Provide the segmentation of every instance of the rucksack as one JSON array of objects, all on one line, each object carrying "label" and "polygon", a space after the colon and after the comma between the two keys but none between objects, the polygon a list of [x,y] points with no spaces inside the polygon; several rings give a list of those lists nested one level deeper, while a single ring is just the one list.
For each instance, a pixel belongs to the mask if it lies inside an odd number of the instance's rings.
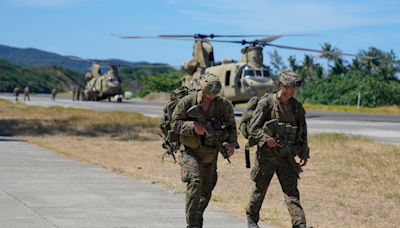
[{"label": "rucksack", "polygon": [[184,97],[191,94],[191,99],[192,105],[195,105],[197,98],[197,90],[193,89],[189,89],[186,87],[182,87],[177,89],[170,93],[170,100],[164,108],[163,111],[163,115],[161,119],[160,128],[162,133],[160,135],[163,139],[162,147],[166,150],[162,157],[163,160],[165,156],[172,155],[176,162],[175,154],[179,149],[181,145],[180,138],[178,134],[173,131],[172,126],[172,115],[175,108],[179,101]]},{"label": "rucksack", "polygon": [[250,99],[247,104],[247,107],[243,113],[240,122],[239,129],[241,133],[246,139],[251,140],[250,134],[248,130],[248,126],[259,101],[264,98],[268,96],[268,103],[271,104],[267,106],[270,110],[268,110],[269,113],[272,109],[273,105],[272,102],[273,94],[267,93],[261,96],[262,97],[255,96]]},{"label": "rucksack", "polygon": [[241,133],[247,140],[246,144],[245,145],[245,152],[246,168],[250,168],[250,157],[249,153],[251,147],[257,144],[257,143],[250,135],[249,129],[248,129],[250,121],[257,106],[259,101],[264,98],[268,96],[267,102],[269,103],[268,108],[268,113],[272,112],[271,111],[275,106],[274,102],[273,101],[273,95],[275,94],[266,93],[260,97],[256,96],[251,98],[247,103],[247,107],[243,113],[241,119],[239,127],[239,129]]}]

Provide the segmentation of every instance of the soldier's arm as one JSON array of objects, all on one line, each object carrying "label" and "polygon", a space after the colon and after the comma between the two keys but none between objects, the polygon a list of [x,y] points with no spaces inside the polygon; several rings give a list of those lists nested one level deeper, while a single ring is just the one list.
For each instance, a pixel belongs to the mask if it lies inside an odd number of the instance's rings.
[{"label": "soldier's arm", "polygon": [[268,107],[268,103],[266,99],[266,98],[264,98],[259,101],[256,108],[253,113],[252,117],[249,123],[249,132],[251,137],[257,142],[259,147],[262,147],[266,142],[268,138],[273,136],[268,135],[264,130],[263,127],[265,123],[268,119],[269,114],[267,113]]},{"label": "soldier's arm", "polygon": [[300,103],[299,118],[299,137],[302,148],[301,152],[299,155],[299,157],[304,158],[309,158],[309,151],[307,135],[307,126],[305,118],[305,114],[306,114],[305,110],[301,104]]},{"label": "soldier's arm", "polygon": [[227,126],[227,129],[229,133],[228,143],[235,148],[238,148],[237,133],[236,123],[235,119],[233,106],[229,100],[224,99],[223,105],[224,103],[223,114],[224,122]]},{"label": "soldier's arm", "polygon": [[189,119],[187,115],[187,111],[190,107],[190,99],[186,99],[186,97],[179,101],[174,110],[172,116],[172,128],[177,134],[186,135],[194,135],[194,121],[189,121]]}]

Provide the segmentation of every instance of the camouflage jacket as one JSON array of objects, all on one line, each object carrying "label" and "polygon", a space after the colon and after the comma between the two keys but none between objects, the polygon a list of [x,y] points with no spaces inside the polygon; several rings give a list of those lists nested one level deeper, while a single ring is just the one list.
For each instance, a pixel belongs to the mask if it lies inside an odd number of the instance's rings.
[{"label": "camouflage jacket", "polygon": [[[296,136],[298,142],[301,147],[301,151],[298,155],[301,157],[309,157],[309,150],[307,138],[307,127],[305,117],[305,111],[302,105],[299,101],[294,98],[291,98],[288,103],[287,107],[281,106],[276,94],[272,94],[272,103],[268,101],[268,97],[263,98],[259,101],[251,119],[249,123],[249,132],[251,136],[257,143],[259,148],[266,150],[270,149],[266,144],[267,137],[272,137],[266,133],[263,128],[265,123],[270,120],[275,118],[279,120],[279,122],[288,123],[298,127]],[[268,107],[271,105],[276,105],[276,108]]]},{"label": "camouflage jacket", "polygon": [[[220,96],[216,96],[216,98],[211,102],[207,111],[206,112],[208,119],[216,118],[220,118],[222,123],[227,126],[227,131],[229,132],[229,136],[227,142],[236,148],[238,146],[236,125],[234,113],[232,104],[229,100],[225,98]],[[194,121],[190,119],[187,115],[187,110],[192,106],[191,95],[188,95],[181,99],[176,106],[172,115],[172,127],[176,133],[186,135],[196,135],[194,128]],[[202,94],[200,90],[197,94],[196,104],[201,104]]]}]

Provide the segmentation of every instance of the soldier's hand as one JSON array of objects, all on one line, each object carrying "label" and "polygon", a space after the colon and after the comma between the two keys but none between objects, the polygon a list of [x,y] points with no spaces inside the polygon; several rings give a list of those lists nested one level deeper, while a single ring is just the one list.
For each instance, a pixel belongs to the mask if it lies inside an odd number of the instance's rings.
[{"label": "soldier's hand", "polygon": [[275,138],[271,137],[269,137],[266,142],[267,142],[268,147],[273,148],[280,147],[281,149],[282,145],[277,142]]},{"label": "soldier's hand", "polygon": [[198,136],[199,135],[207,135],[208,133],[207,131],[202,124],[198,122],[194,122],[194,129]]},{"label": "soldier's hand", "polygon": [[308,162],[308,158],[306,157],[301,157],[300,160],[300,165],[302,166],[306,166],[307,162]]},{"label": "soldier's hand", "polygon": [[233,146],[226,142],[224,142],[223,145],[227,150],[228,156],[230,157],[234,154],[234,150],[235,150]]}]

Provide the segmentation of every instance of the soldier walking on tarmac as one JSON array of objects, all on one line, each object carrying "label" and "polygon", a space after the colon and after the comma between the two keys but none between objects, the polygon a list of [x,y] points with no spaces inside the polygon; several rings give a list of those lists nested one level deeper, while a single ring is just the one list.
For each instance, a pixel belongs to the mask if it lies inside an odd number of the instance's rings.
[{"label": "soldier walking on tarmac", "polygon": [[53,88],[51,92],[52,100],[55,101],[57,93],[57,92],[56,88]]},{"label": "soldier walking on tarmac", "polygon": [[184,147],[180,156],[181,176],[182,181],[186,183],[187,187],[186,194],[186,217],[187,227],[194,228],[201,228],[203,225],[203,214],[209,202],[213,190],[217,182],[217,159],[219,151],[226,159],[233,155],[235,148],[238,148],[236,126],[233,107],[229,100],[218,95],[222,86],[217,76],[208,73],[203,75],[200,81],[201,87],[201,91],[190,93],[179,101],[172,115],[172,125],[175,132],[180,135],[180,140]]},{"label": "soldier walking on tarmac", "polygon": [[[291,217],[293,228],[306,228],[306,220],[304,212],[300,202],[300,196],[297,185],[300,171],[302,172],[301,166],[305,166],[309,158],[309,149],[307,139],[307,128],[305,118],[305,111],[301,103],[293,97],[296,90],[300,85],[301,81],[296,73],[286,70],[280,73],[278,81],[280,88],[279,93],[271,94],[260,99],[251,119],[249,125],[250,136],[257,142],[257,148],[255,164],[251,172],[251,178],[253,183],[250,200],[246,209],[246,212],[249,228],[258,228],[258,222],[260,218],[259,213],[269,185],[274,173],[276,173],[284,194],[285,201]],[[300,156],[300,163],[296,163],[295,156]]]},{"label": "soldier walking on tarmac", "polygon": [[15,101],[18,101],[18,97],[20,92],[20,88],[17,86],[16,88],[15,86],[13,93],[14,91]]},{"label": "soldier walking on tarmac", "polygon": [[81,89],[78,85],[77,89],[76,98],[77,101],[79,101],[83,99],[83,95],[81,98]]},{"label": "soldier walking on tarmac", "polygon": [[77,90],[77,88],[75,87],[73,87],[72,96],[72,101],[75,101]]},{"label": "soldier walking on tarmac", "polygon": [[30,100],[30,91],[29,86],[26,86],[24,89],[24,102],[27,98],[29,102]]}]

